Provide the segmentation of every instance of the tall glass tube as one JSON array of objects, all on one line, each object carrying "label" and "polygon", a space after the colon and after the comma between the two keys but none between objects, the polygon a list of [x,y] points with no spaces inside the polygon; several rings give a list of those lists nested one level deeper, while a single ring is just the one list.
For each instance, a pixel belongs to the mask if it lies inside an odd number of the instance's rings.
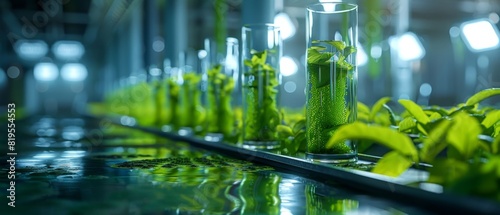
[{"label": "tall glass tube", "polygon": [[280,124],[281,118],[277,102],[281,78],[279,64],[282,53],[282,42],[279,27],[269,24],[253,24],[243,26],[242,31],[242,55],[243,77],[242,85],[243,123],[243,146],[249,148],[263,148],[270,149],[279,147],[279,143],[276,131],[278,125]]},{"label": "tall glass tube", "polygon": [[235,128],[234,100],[237,95],[235,95],[235,89],[238,82],[239,68],[239,62],[238,41],[236,38],[228,37],[225,44],[220,45],[208,39],[205,40],[205,50],[207,53],[206,61],[210,62],[205,64],[204,81],[203,87],[206,91],[206,97],[205,104],[207,112],[206,131],[205,139],[211,141],[220,141],[223,139],[228,142],[237,142],[238,135]]},{"label": "tall glass tube", "polygon": [[319,162],[334,163],[353,162],[357,161],[357,150],[355,142],[348,140],[336,143],[331,147],[327,147],[327,143],[338,127],[356,121],[357,111],[357,83],[356,48],[358,24],[357,20],[358,14],[357,5],[344,3],[319,3],[308,6],[306,21],[307,56],[306,73],[307,84],[306,89],[306,134],[307,140],[306,159]]}]

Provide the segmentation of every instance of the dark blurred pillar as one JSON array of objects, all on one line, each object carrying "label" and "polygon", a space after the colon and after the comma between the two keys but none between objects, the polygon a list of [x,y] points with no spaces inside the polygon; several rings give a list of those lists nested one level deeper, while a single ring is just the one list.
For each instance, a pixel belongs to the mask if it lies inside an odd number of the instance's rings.
[{"label": "dark blurred pillar", "polygon": [[[159,24],[158,7],[155,0],[144,0],[144,15],[143,13],[144,19],[143,30],[144,52],[143,58],[144,66],[147,72],[150,66],[154,64],[158,64],[159,60],[158,54],[153,50],[153,44],[155,39],[159,34],[158,27],[159,29]],[[149,78],[149,72],[148,74],[148,80]]]},{"label": "dark blurred pillar", "polygon": [[164,14],[165,13],[164,21],[165,23],[164,37],[165,41],[165,57],[171,61],[171,65],[175,67],[182,66],[179,63],[179,54],[187,49],[187,29],[193,26],[187,26],[187,11],[186,0],[168,0],[166,2]]},{"label": "dark blurred pillar", "polygon": [[243,0],[242,9],[242,25],[248,24],[265,23],[274,23],[275,7],[275,0]]}]

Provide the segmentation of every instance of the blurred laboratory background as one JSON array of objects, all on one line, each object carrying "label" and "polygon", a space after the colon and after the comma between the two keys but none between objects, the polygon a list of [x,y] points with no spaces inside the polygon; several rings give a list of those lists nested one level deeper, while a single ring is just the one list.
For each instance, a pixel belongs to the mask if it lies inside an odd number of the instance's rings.
[{"label": "blurred laboratory background", "polygon": [[[243,24],[263,22],[277,24],[282,28],[283,52],[281,67],[282,81],[281,102],[283,106],[304,107],[306,31],[305,22],[306,6],[323,0],[93,0],[86,1],[70,0],[11,0],[0,2],[0,106],[5,110],[8,103],[14,103],[27,114],[77,113],[84,110],[87,103],[101,102],[108,93],[141,80],[151,80],[162,73],[166,67],[171,68],[187,66],[200,69],[199,55],[203,55],[205,38],[215,38],[221,35],[241,39],[241,28]],[[372,104],[381,97],[409,98],[423,105],[449,106],[462,102],[474,93],[485,88],[500,87],[500,67],[499,30],[500,0],[359,0],[350,2],[359,4],[359,38],[357,59],[358,71],[358,99],[367,104]]]}]

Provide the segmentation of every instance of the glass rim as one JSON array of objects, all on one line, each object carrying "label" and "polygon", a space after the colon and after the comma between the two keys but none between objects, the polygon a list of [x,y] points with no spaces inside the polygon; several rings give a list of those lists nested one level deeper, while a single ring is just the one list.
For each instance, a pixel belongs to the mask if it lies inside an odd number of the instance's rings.
[{"label": "glass rim", "polygon": [[[311,12],[319,13],[332,14],[343,13],[352,11],[357,10],[358,6],[357,4],[341,2],[321,2],[319,3],[315,3],[307,6],[307,10]],[[351,7],[347,9],[346,9],[330,11],[325,11],[323,7],[322,11],[315,7],[321,6],[325,5],[346,5]]]},{"label": "glass rim", "polygon": [[242,30],[246,30],[256,28],[264,28],[276,30],[280,30],[280,26],[272,23],[251,23],[249,24],[245,24],[242,26]]}]

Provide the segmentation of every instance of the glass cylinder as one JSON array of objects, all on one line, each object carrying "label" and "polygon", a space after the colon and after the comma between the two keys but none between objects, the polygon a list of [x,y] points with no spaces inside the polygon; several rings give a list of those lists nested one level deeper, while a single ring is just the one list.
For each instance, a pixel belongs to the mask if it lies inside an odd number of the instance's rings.
[{"label": "glass cylinder", "polygon": [[208,39],[205,40],[205,49],[207,56],[204,60],[210,63],[204,63],[205,70],[204,75],[204,83],[203,88],[206,92],[205,104],[207,112],[206,131],[205,139],[209,141],[220,141],[223,139],[229,142],[236,142],[238,135],[235,128],[235,119],[234,108],[235,90],[238,79],[239,71],[239,64],[238,39],[230,37],[226,39],[226,43],[221,45],[214,42]]},{"label": "glass cylinder", "polygon": [[327,143],[338,127],[355,121],[357,116],[357,82],[356,51],[358,16],[357,5],[344,3],[319,3],[308,6],[306,20],[307,27],[306,32],[307,46],[306,57],[307,61],[306,68],[306,134],[307,140],[306,159],[326,163],[334,163],[353,162],[357,161],[357,152],[356,143],[348,140],[336,143],[332,147],[327,147]]},{"label": "glass cylinder", "polygon": [[243,125],[243,146],[249,148],[259,148],[270,149],[279,147],[279,142],[276,129],[280,123],[281,119],[277,101],[281,79],[279,63],[282,53],[282,42],[279,27],[269,24],[254,24],[242,26],[242,40],[243,44],[242,51],[243,78],[242,85]]}]

